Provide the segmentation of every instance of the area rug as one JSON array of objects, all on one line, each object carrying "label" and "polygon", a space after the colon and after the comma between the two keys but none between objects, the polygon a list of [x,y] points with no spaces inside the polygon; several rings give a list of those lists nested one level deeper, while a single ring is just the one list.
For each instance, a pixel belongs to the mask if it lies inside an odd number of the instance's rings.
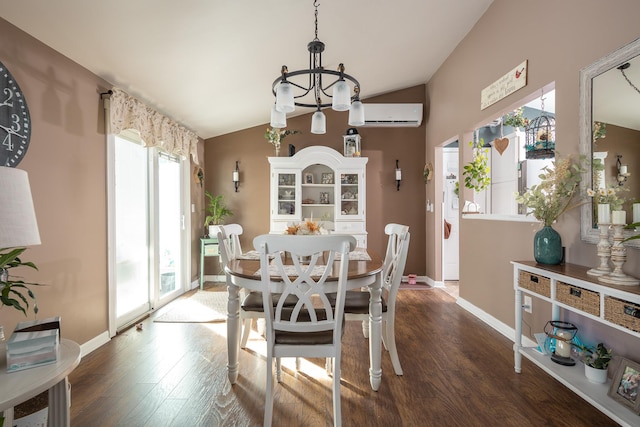
[{"label": "area rug", "polygon": [[225,291],[220,292],[198,291],[188,298],[182,298],[170,303],[170,307],[169,311],[157,317],[153,322],[170,323],[200,323],[223,322],[227,320],[227,311],[228,293]]}]

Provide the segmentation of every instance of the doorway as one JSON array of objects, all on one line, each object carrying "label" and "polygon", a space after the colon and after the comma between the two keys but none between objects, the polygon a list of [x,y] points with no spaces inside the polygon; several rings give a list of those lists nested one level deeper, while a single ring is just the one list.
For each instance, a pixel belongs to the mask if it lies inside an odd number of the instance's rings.
[{"label": "doorway", "polygon": [[447,144],[442,150],[443,193],[442,214],[443,221],[442,240],[442,278],[443,282],[459,280],[459,200],[458,196],[459,168],[459,154],[458,141],[456,140]]}]

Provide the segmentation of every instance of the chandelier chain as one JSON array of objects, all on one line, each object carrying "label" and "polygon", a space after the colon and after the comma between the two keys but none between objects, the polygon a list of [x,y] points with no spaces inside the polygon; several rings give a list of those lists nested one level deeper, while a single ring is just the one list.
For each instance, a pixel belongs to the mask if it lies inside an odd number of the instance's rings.
[{"label": "chandelier chain", "polygon": [[313,40],[319,40],[318,37],[318,9],[319,3],[318,5],[317,0],[314,1],[315,13],[315,39]]},{"label": "chandelier chain", "polygon": [[620,70],[625,79],[631,87],[637,91],[639,93],[640,93],[640,89],[633,84],[627,76],[625,72],[624,73],[624,69],[620,68]]}]

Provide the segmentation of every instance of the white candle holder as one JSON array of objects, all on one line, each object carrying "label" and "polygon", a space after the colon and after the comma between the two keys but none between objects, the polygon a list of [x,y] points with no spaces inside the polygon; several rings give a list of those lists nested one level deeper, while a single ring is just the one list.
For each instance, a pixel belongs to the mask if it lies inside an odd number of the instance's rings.
[{"label": "white candle holder", "polygon": [[625,224],[613,224],[614,231],[613,244],[611,247],[611,260],[614,266],[614,270],[610,273],[598,276],[598,280],[604,283],[618,285],[632,286],[640,284],[640,280],[624,273],[622,268],[626,260],[626,248],[622,242],[624,240],[623,231]]},{"label": "white candle holder", "polygon": [[601,276],[612,272],[611,268],[609,264],[609,260],[611,257],[611,248],[612,246],[609,240],[609,234],[610,224],[604,224],[598,223],[599,233],[599,237],[600,239],[597,245],[597,254],[600,259],[600,264],[597,268],[593,268],[587,271],[587,274],[594,276]]}]

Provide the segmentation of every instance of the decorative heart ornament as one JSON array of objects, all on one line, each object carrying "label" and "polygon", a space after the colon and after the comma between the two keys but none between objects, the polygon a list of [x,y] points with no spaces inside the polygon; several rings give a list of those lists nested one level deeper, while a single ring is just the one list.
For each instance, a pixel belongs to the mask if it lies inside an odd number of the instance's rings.
[{"label": "decorative heart ornament", "polygon": [[504,138],[500,139],[496,138],[494,141],[494,146],[500,155],[502,155],[504,151],[508,148],[509,144],[509,140],[508,138]]}]

